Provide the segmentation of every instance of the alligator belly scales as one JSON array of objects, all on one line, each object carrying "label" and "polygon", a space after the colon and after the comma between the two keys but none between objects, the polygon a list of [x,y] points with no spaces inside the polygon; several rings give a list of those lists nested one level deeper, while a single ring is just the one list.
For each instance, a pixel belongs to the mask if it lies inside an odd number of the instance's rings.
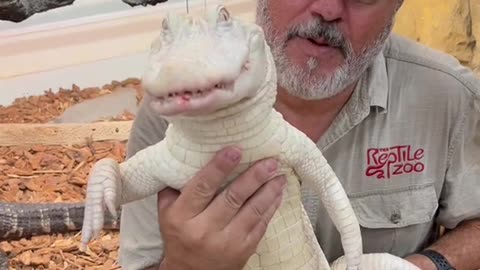
[{"label": "alligator belly scales", "polygon": [[[241,164],[228,181],[232,180],[256,161],[269,157],[275,157],[281,161],[283,174],[287,175],[288,187],[282,203],[269,225],[267,231],[256,252],[247,263],[244,270],[263,269],[287,270],[304,269],[321,270],[325,269],[372,270],[380,269],[417,270],[415,266],[399,258],[386,254],[363,254],[360,228],[345,191],[336,176],[318,148],[306,135],[287,123],[273,107],[276,98],[277,76],[273,58],[260,26],[232,18],[224,6],[217,6],[200,17],[170,15],[163,20],[160,34],[152,44],[146,70],[142,79],[145,91],[144,104],[151,107],[153,111],[170,122],[163,140],[140,151],[127,160],[119,164],[113,159],[102,159],[94,165],[89,175],[82,232],[82,250],[101,231],[106,211],[114,215],[123,204],[150,196],[167,187],[181,189],[219,150],[228,145],[236,145],[243,149]],[[316,239],[307,214],[301,203],[300,185],[305,182],[313,182],[321,200],[340,235],[345,255],[331,265],[327,261]]]}]

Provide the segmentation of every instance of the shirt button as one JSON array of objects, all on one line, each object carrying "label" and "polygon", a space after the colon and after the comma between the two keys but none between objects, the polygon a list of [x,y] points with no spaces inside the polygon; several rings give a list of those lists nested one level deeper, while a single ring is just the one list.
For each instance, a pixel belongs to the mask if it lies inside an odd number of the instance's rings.
[{"label": "shirt button", "polygon": [[392,223],[397,224],[401,221],[401,214],[397,212],[396,212],[392,214],[390,219]]}]

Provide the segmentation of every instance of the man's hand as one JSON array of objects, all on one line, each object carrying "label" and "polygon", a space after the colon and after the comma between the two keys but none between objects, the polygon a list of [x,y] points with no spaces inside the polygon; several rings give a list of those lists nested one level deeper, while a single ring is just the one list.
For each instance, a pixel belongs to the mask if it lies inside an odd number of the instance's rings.
[{"label": "man's hand", "polygon": [[434,263],[428,258],[422,255],[417,254],[413,254],[403,258],[406,260],[412,263],[418,267],[423,270],[436,270],[436,267]]},{"label": "man's hand", "polygon": [[226,269],[231,270],[242,269],[256,249],[259,242],[266,231],[267,225],[281,202],[283,188],[286,183],[285,177],[281,176],[272,178],[277,172],[278,166],[276,160],[266,160],[260,161],[238,178],[216,197],[215,195],[227,177],[239,162],[242,153],[237,148],[226,148],[218,153],[209,164],[194,177],[185,187],[179,195],[170,188],[159,193],[159,222],[163,240],[165,253],[160,269],[171,270],[185,270],[196,269],[221,270]]},{"label": "man's hand", "polygon": [[[480,227],[480,219],[462,221],[456,228],[447,232],[427,249],[432,249],[442,254],[456,270],[475,270],[480,269],[480,259],[478,251],[480,248]],[[433,262],[428,258],[422,255],[414,254],[406,257],[405,259],[415,264],[423,270],[435,270],[436,268]]]}]

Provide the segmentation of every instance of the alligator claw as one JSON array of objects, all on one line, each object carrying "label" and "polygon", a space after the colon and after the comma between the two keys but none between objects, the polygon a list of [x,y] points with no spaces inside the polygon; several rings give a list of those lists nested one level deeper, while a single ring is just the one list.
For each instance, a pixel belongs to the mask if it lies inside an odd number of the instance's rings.
[{"label": "alligator claw", "polygon": [[105,216],[105,210],[106,208],[115,219],[117,218],[118,199],[120,195],[120,175],[118,163],[114,160],[109,158],[104,158],[96,163],[91,170],[87,186],[85,205],[84,219],[82,227],[82,236],[80,250],[85,251],[88,244],[91,240],[98,238],[103,227]]}]

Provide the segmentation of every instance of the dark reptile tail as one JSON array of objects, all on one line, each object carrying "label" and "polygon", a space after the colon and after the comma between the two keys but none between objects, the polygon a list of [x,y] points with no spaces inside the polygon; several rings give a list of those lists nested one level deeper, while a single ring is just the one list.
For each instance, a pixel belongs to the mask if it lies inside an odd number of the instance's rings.
[{"label": "dark reptile tail", "polygon": [[[83,221],[84,211],[84,203],[6,203],[0,202],[0,241],[5,240],[13,240],[23,238],[27,238],[31,236],[58,233],[63,233],[81,230]],[[119,220],[114,220],[106,210],[106,215],[104,224],[104,228],[109,229],[118,229],[119,225]]]}]

